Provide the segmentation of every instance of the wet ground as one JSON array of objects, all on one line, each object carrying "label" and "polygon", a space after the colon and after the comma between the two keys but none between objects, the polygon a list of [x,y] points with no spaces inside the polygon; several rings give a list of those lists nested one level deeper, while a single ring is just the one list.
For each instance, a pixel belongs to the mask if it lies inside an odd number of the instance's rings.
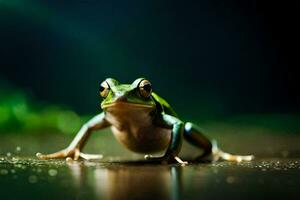
[{"label": "wet ground", "polygon": [[24,158],[13,157],[13,158],[0,158],[0,171],[1,199],[33,199],[215,199],[219,198],[226,199],[298,199],[300,186],[300,159],[260,159],[252,162],[242,163],[238,163],[220,162],[211,164],[205,163],[185,166],[173,165],[146,165],[139,163],[111,163],[79,162],[68,164],[63,161],[41,161],[31,158]]},{"label": "wet ground", "polygon": [[[278,134],[276,131],[256,128],[248,129],[223,126],[210,129],[212,136],[218,140],[223,149],[230,152],[246,154],[250,152],[256,154],[256,160],[249,162],[235,163],[227,162],[205,163],[194,163],[186,166],[174,165],[160,165],[141,162],[142,156],[133,154],[126,150],[111,137],[98,134],[90,139],[89,145],[85,150],[93,153],[101,151],[104,155],[104,159],[96,162],[81,161],[68,163],[63,160],[56,160],[44,161],[38,160],[33,156],[37,151],[52,152],[66,146],[73,136],[63,136],[58,134],[46,135],[4,135],[0,137],[0,199],[253,199],[299,199],[300,183],[300,135],[295,133]],[[180,157],[190,160],[198,150],[184,143],[182,156]],[[222,129],[223,135],[218,134]]]}]

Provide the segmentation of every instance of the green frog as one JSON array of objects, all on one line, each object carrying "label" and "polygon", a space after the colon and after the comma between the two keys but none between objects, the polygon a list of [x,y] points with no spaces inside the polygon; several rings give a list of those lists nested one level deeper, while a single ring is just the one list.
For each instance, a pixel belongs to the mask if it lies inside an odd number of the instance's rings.
[{"label": "green frog", "polygon": [[[117,140],[127,148],[135,152],[145,154],[145,159],[151,161],[156,161],[162,163],[174,163],[187,164],[187,162],[178,157],[182,144],[183,139],[203,150],[198,159],[207,158],[211,158],[215,160],[221,159],[231,161],[249,161],[253,159],[252,155],[243,156],[226,153],[217,147],[216,142],[210,140],[202,133],[201,129],[190,122],[185,122],[181,120],[169,104],[160,96],[153,92],[151,83],[146,78],[138,78],[131,84],[121,84],[116,79],[108,78],[100,84],[100,95],[103,99],[101,105],[103,111],[84,124],[68,147],[55,153],[49,154],[45,154],[37,153],[37,157],[41,159],[64,158],[71,160],[78,160],[79,158],[88,159],[101,159],[102,155],[85,154],[81,151],[90,135],[95,130],[111,127],[112,132]],[[150,154],[152,153],[164,151],[163,156],[155,157]]]}]

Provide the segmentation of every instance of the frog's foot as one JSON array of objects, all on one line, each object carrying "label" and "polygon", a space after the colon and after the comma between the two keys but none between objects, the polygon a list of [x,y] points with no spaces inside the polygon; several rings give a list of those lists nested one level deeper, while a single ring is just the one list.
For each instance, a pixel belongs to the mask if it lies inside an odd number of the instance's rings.
[{"label": "frog's foot", "polygon": [[172,157],[174,156],[166,156],[158,157],[154,157],[150,155],[146,155],[143,157],[147,160],[155,162],[161,162],[163,164],[174,163],[178,163],[182,165],[185,165],[189,163],[186,161],[181,160],[178,156]]},{"label": "frog's foot", "polygon": [[217,146],[216,142],[214,141],[213,140],[212,156],[212,160],[214,161],[221,160],[219,159],[223,160],[236,162],[249,161],[253,160],[254,158],[254,156],[252,155],[235,155],[228,153],[224,152],[220,149]]},{"label": "frog's foot", "polygon": [[254,159],[254,156],[252,155],[234,155],[224,152],[220,152],[216,155],[212,155],[214,156],[213,160],[218,160],[220,159],[228,161],[239,162],[246,161],[250,161]]},{"label": "frog's foot", "polygon": [[81,151],[77,148],[73,149],[66,149],[59,151],[55,153],[49,154],[45,154],[37,153],[36,155],[39,159],[43,159],[45,160],[50,159],[61,158],[65,158],[68,160],[77,160],[80,158],[82,158],[86,160],[92,160],[101,159],[103,156],[99,154],[100,155],[90,154],[85,154],[81,152],[79,152]]},{"label": "frog's foot", "polygon": [[188,164],[188,162],[186,161],[181,160],[178,156],[175,156],[174,158],[179,164],[184,165]]}]

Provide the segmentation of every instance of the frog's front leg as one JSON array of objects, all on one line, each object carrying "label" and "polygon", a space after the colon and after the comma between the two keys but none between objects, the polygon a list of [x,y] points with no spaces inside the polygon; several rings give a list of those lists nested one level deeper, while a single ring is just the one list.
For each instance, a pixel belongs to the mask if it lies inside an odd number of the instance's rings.
[{"label": "frog's front leg", "polygon": [[201,159],[208,156],[212,156],[212,160],[216,161],[220,159],[225,160],[238,162],[243,161],[249,161],[253,159],[255,157],[252,155],[235,155],[227,153],[218,148],[217,145],[216,141],[213,140],[212,142],[206,137],[201,133],[203,132],[200,128],[189,122],[188,121],[185,125],[184,132],[184,136],[187,141],[192,144],[200,148],[204,151],[202,155],[197,158]]},{"label": "frog's front leg", "polygon": [[69,157],[75,159],[73,160],[78,160],[80,157],[84,159],[98,159],[102,157],[102,155],[97,155],[85,154],[79,151],[81,151],[81,150],[84,146],[92,131],[95,130],[104,128],[110,125],[106,120],[105,118],[105,114],[101,113],[93,118],[85,124],[84,124],[71,143],[68,147],[60,151],[50,154],[45,154],[37,153],[36,156],[41,159],[65,158]]},{"label": "frog's front leg", "polygon": [[144,156],[147,160],[156,161],[160,161],[163,163],[170,163],[177,162],[181,164],[187,164],[187,162],[186,161],[182,161],[177,155],[178,155],[181,149],[183,137],[184,129],[184,124],[182,121],[175,117],[167,114],[162,114],[162,116],[156,120],[156,125],[172,129],[171,134],[171,140],[167,149],[165,153],[162,157],[153,157],[149,155]]}]

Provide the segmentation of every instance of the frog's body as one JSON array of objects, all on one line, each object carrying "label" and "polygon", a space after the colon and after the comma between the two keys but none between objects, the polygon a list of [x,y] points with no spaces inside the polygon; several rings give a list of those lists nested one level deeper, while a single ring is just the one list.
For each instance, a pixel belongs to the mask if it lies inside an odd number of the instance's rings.
[{"label": "frog's body", "polygon": [[[153,116],[151,116],[151,113],[154,109],[154,107],[145,107],[133,104],[125,103],[121,103],[106,109],[106,118],[109,123],[112,124],[111,129],[114,135],[118,141],[124,145],[129,149],[135,152],[142,153],[151,153],[159,151],[166,149],[169,143],[171,134],[170,135],[170,130],[162,127],[158,127],[153,124]],[[130,110],[126,109],[130,106]]]},{"label": "frog's body", "polygon": [[225,153],[212,144],[212,142],[203,135],[197,127],[191,123],[181,121],[168,103],[162,98],[153,92],[150,82],[143,78],[136,79],[132,84],[121,84],[114,79],[108,78],[100,85],[100,94],[103,98],[101,105],[103,112],[92,119],[83,126],[69,146],[63,150],[52,154],[44,155],[37,153],[38,157],[44,159],[64,157],[72,157],[76,160],[80,157],[87,159],[99,158],[99,156],[85,154],[80,152],[92,130],[104,128],[110,126],[113,133],[117,140],[130,150],[140,153],[151,153],[166,150],[164,156],[155,158],[150,156],[144,156],[148,159],[169,162],[176,161],[182,163],[186,163],[177,156],[180,151],[183,138],[202,149],[203,151],[202,157],[212,155],[215,159],[220,158],[235,161],[251,160],[254,156],[241,156]]}]

